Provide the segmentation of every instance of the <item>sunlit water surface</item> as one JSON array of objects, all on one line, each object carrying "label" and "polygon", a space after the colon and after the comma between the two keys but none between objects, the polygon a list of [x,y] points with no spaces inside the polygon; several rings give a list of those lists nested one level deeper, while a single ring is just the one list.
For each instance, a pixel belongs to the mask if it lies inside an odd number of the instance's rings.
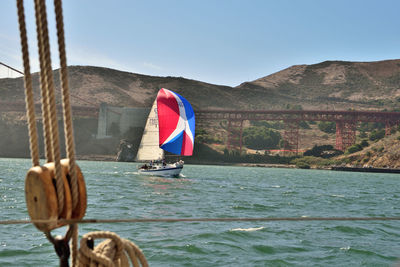
[{"label": "sunlit water surface", "polygon": [[[149,218],[292,217],[341,217],[400,216],[400,174],[357,173],[308,170],[218,166],[186,165],[182,171],[183,177],[177,179],[140,176],[136,173],[137,163],[127,163],[79,161],[79,165],[85,177],[88,199],[88,206],[85,218],[104,219]],[[189,222],[167,223],[159,222],[141,223],[86,224],[78,226],[80,235],[91,231],[108,230],[133,241],[142,249],[151,266],[369,266],[398,266],[400,256],[400,222],[396,221],[276,221],[272,222]],[[58,259],[52,247],[42,233],[31,224],[0,225],[0,266],[58,266]],[[24,194],[24,179],[31,162],[24,159],[0,159],[0,220],[15,220],[28,219]],[[64,229],[55,230],[53,234],[64,234]]]}]

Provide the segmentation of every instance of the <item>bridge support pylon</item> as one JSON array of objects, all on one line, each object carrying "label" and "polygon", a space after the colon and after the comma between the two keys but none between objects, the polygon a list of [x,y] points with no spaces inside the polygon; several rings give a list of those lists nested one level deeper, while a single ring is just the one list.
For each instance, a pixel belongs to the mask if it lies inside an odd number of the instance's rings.
[{"label": "bridge support pylon", "polygon": [[352,121],[337,121],[336,124],[336,149],[339,150],[344,151],[349,147],[355,144],[356,138],[356,122]]},{"label": "bridge support pylon", "polygon": [[296,153],[296,156],[298,154],[298,150],[299,130],[299,121],[297,120],[289,120],[284,122],[284,137],[283,135],[284,141],[284,147],[285,153],[288,152],[292,152]]},{"label": "bridge support pylon", "polygon": [[243,120],[228,120],[228,131],[227,148],[229,151],[235,149],[239,149],[239,151],[242,151],[242,145],[243,125]]},{"label": "bridge support pylon", "polygon": [[393,127],[396,126],[397,126],[394,122],[388,121],[386,121],[385,124],[385,134],[386,136],[391,135],[392,131],[391,133]]}]

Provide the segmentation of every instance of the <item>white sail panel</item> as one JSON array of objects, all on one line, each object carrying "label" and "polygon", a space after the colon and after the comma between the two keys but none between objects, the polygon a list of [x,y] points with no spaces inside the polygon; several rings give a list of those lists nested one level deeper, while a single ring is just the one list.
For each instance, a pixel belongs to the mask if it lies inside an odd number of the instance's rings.
[{"label": "white sail panel", "polygon": [[136,161],[141,161],[160,160],[164,158],[164,152],[159,146],[159,131],[158,127],[157,104],[157,100],[155,100],[150,111],[145,127],[140,144],[136,158]]}]

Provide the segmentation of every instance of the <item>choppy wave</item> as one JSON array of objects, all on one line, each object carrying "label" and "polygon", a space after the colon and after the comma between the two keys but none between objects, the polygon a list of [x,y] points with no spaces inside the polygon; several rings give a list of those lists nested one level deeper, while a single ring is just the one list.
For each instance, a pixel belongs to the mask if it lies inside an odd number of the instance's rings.
[{"label": "choppy wave", "polygon": [[346,226],[340,225],[342,226],[336,226],[328,230],[332,230],[345,233],[354,234],[360,236],[371,234],[374,234],[375,232],[376,231],[365,228],[356,226]]},{"label": "choppy wave", "polygon": [[[182,173],[185,177],[180,179],[145,177],[137,174],[135,165],[112,162],[94,162],[87,161],[79,163],[86,180],[88,203],[86,218],[165,218],[302,217],[330,217],[399,216],[398,205],[400,182],[397,175],[383,174],[373,174],[366,176],[362,174],[309,170],[254,168],[219,166],[200,166],[186,165]],[[206,222],[91,224],[80,225],[80,236],[90,231],[108,230],[133,241],[142,249],[151,266],[393,266],[400,257],[399,243],[400,229],[398,222],[380,221],[359,222],[355,221],[331,221],[327,222],[305,221],[300,222],[277,221],[273,222]],[[51,244],[33,225],[0,225],[0,266],[57,266],[58,259]],[[12,159],[0,159],[0,213],[1,219],[27,219],[24,191],[24,177],[31,164],[30,160]],[[54,234],[64,234],[66,229],[61,229]],[[19,165],[18,169],[7,167],[14,164]],[[4,173],[9,168],[10,173]]]},{"label": "choppy wave", "polygon": [[232,231],[236,231],[251,232],[256,231],[264,229],[264,227],[256,227],[254,228],[235,228],[230,230]]}]

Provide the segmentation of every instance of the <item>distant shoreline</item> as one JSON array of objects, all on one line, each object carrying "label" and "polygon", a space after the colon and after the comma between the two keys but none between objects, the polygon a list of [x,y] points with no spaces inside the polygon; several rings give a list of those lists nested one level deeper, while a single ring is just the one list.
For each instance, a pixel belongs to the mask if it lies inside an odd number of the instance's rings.
[{"label": "distant shoreline", "polygon": [[[211,165],[228,166],[249,167],[254,167],[275,168],[296,168],[296,166],[292,164],[279,164],[257,163],[242,163],[220,162],[209,162],[200,161],[196,162],[191,162],[186,164],[201,165]],[[116,156],[114,155],[86,155],[84,156],[77,156],[77,160],[98,161],[113,161],[118,162],[115,160]],[[126,162],[129,163],[136,163],[134,162]]]},{"label": "distant shoreline", "polygon": [[248,167],[256,167],[273,168],[296,168],[296,166],[292,164],[272,164],[254,163],[237,163],[233,164],[229,164],[233,166]]},{"label": "distant shoreline", "polygon": [[[197,162],[190,162],[186,164],[201,165],[228,166],[247,167],[275,168],[300,169],[293,164],[280,164],[258,163],[241,163],[219,162],[209,162],[199,161]],[[390,168],[386,168],[372,167],[368,168],[352,167],[331,166],[323,167],[324,168],[319,167],[311,166],[310,169],[325,170],[339,171],[362,172],[385,173],[400,173],[400,169]],[[116,155],[77,155],[76,159],[80,161],[97,161],[112,162],[116,162]],[[138,162],[123,162],[126,163],[140,163]],[[6,158],[15,158],[13,157],[3,157]],[[30,159],[27,156],[26,159]]]},{"label": "distant shoreline", "polygon": [[363,167],[349,167],[334,166],[330,168],[332,169],[331,170],[337,171],[341,171],[360,172],[364,172],[383,173],[400,173],[400,169],[389,168],[385,168]]},{"label": "distant shoreline", "polygon": [[112,161],[116,162],[116,155],[78,155],[76,156],[77,160],[94,161]]}]

